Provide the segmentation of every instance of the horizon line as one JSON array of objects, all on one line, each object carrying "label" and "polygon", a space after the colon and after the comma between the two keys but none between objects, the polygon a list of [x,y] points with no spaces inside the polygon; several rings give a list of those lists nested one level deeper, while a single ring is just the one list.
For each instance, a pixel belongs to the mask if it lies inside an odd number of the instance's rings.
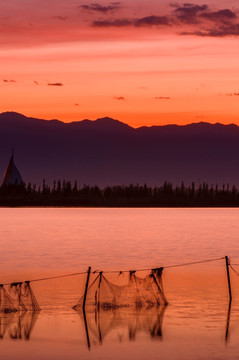
[{"label": "horizon line", "polygon": [[153,125],[149,125],[133,126],[128,123],[112,117],[108,116],[99,117],[95,119],[84,118],[80,120],[78,120],[67,122],[56,118],[52,118],[48,119],[31,116],[26,115],[16,111],[2,111],[0,115],[11,114],[19,115],[26,118],[36,120],[47,121],[45,122],[57,121],[63,124],[71,124],[78,123],[86,121],[92,122],[93,123],[99,121],[97,120],[102,120],[107,119],[123,124],[133,129],[147,128],[158,127],[172,126],[185,127],[185,126],[201,124],[214,125],[231,126],[233,125],[239,127],[239,125],[235,123],[225,123],[217,121],[216,122],[204,121],[202,120],[197,122],[193,121],[185,124],[173,123],[157,124]]}]

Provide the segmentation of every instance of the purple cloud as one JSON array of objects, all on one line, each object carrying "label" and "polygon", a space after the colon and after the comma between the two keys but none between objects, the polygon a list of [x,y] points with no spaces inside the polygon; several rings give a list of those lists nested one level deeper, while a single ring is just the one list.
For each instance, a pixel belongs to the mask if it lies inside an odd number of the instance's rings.
[{"label": "purple cloud", "polygon": [[216,11],[211,11],[208,5],[185,4],[181,6],[177,5],[170,5],[176,8],[173,12],[176,20],[188,25],[194,25],[197,27],[189,31],[183,31],[179,34],[184,35],[194,35],[203,37],[216,37],[235,36],[239,36],[239,23],[236,22],[237,18],[237,13],[229,9],[223,9]]},{"label": "purple cloud", "polygon": [[183,23],[192,24],[194,24],[198,22],[198,20],[197,16],[200,12],[208,10],[208,5],[204,4],[205,5],[198,5],[190,3],[186,3],[181,6],[173,5],[175,8],[174,12],[173,12],[176,19],[177,20]]},{"label": "purple cloud", "polygon": [[214,12],[205,12],[200,15],[203,18],[216,22],[227,22],[233,20],[235,20],[237,17],[236,13],[235,13],[228,9],[223,9],[225,10],[221,10]]},{"label": "purple cloud", "polygon": [[[139,18],[115,18],[101,19],[93,21],[92,26],[97,27],[119,27],[117,28],[126,27],[146,27],[169,26],[178,28],[179,26],[181,28],[180,35],[189,35],[215,37],[234,36],[239,36],[239,23],[237,23],[237,13],[229,9],[222,9],[214,11],[210,9],[209,5],[205,4],[200,5],[191,3],[177,4],[169,4],[173,9],[169,14],[161,16],[154,14]],[[111,5],[106,7],[98,4],[93,4],[89,5],[81,5],[85,8],[97,11],[108,12]],[[190,31],[188,28],[190,25]]]},{"label": "purple cloud", "polygon": [[149,16],[141,18],[135,20],[133,25],[136,26],[150,26],[165,25],[169,25],[169,17],[167,16],[158,16],[153,15]]},{"label": "purple cloud", "polygon": [[158,16],[152,15],[145,17],[141,18],[131,19],[126,18],[109,20],[95,21],[93,22],[93,26],[100,27],[119,27],[132,26],[139,27],[154,26],[165,25],[169,25],[170,23],[169,17],[165,16]]},{"label": "purple cloud", "polygon": [[[190,3],[186,3],[181,6],[173,4],[174,5],[170,5],[176,9],[173,12],[173,16],[176,22],[180,22],[189,25],[200,25],[200,29],[195,29],[194,31],[188,32],[184,31],[180,33],[183,35],[190,35],[218,37],[233,35],[238,35],[238,24],[234,23],[237,18],[237,14],[229,9],[223,9],[216,11],[211,11],[208,5],[198,5]],[[213,24],[209,27],[206,21],[209,21]]]}]

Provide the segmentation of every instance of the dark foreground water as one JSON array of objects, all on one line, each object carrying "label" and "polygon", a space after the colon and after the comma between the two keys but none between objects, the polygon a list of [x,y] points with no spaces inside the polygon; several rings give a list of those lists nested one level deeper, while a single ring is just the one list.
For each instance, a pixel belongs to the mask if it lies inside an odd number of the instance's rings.
[{"label": "dark foreground water", "polygon": [[[169,306],[156,309],[127,309],[103,311],[98,314],[87,311],[85,315],[72,309],[82,294],[86,275],[32,283],[32,287],[42,310],[39,314],[33,313],[0,314],[0,351],[3,359],[113,359],[239,359],[239,277],[231,273],[233,297],[230,318],[228,314],[228,295],[225,260],[184,267],[164,269],[163,277],[165,292],[169,302]],[[1,256],[0,261],[1,283],[20,281],[87,270],[88,266],[92,266],[92,270],[131,270],[171,265],[186,262],[221,257],[226,255],[231,256],[231,263],[239,264],[239,209],[0,209],[0,234]],[[117,284],[127,283],[127,274],[119,276],[115,274],[105,274],[109,280]],[[137,275],[143,277],[148,273],[142,272]],[[239,266],[233,266],[239,270]]]}]

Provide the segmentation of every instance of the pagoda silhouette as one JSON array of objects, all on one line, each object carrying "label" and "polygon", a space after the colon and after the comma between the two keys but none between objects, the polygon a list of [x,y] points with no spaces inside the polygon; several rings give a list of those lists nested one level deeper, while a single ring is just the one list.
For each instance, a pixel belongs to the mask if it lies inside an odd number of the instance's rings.
[{"label": "pagoda silhouette", "polygon": [[5,171],[1,185],[19,185],[23,184],[23,180],[21,175],[19,171],[14,163],[14,150],[12,150],[12,154],[8,165]]}]

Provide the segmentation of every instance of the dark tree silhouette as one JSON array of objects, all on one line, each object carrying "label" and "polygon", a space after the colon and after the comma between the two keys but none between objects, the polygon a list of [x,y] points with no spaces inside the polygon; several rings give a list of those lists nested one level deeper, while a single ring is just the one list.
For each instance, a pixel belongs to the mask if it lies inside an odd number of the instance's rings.
[{"label": "dark tree silhouette", "polygon": [[4,185],[0,187],[0,206],[67,206],[132,207],[231,207],[239,207],[239,191],[234,184],[232,187],[223,185],[221,189],[216,185],[215,187],[204,182],[196,188],[194,183],[187,187],[182,181],[180,186],[173,187],[171,183],[166,180],[162,186],[149,187],[147,184],[141,185],[137,184],[108,186],[101,190],[97,185],[93,186],[84,185],[80,188],[75,180],[73,187],[70,181],[62,180],[54,181],[52,187],[48,186],[44,179],[41,187],[36,190],[36,185],[31,183],[18,185]]}]

